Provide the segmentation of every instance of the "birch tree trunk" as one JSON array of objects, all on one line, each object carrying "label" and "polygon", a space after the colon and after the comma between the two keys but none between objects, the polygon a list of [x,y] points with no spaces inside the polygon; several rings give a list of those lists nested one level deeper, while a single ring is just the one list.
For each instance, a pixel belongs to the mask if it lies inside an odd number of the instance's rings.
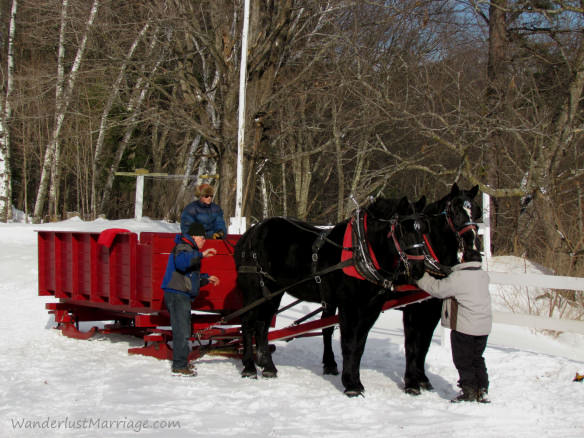
[{"label": "birch tree trunk", "polygon": [[0,187],[0,221],[7,222],[12,218],[12,201],[11,178],[10,155],[10,120],[12,115],[11,96],[13,88],[14,68],[14,48],[15,24],[18,2],[17,0],[12,0],[12,5],[10,14],[7,57],[7,73],[4,96],[0,100]]},{"label": "birch tree trunk", "polygon": [[269,201],[268,196],[267,185],[264,171],[262,171],[260,175],[260,188],[261,192],[262,212],[262,219],[264,219],[268,218],[269,214]]},{"label": "birch tree trunk", "polygon": [[[126,150],[135,128],[137,119],[141,109],[144,100],[148,92],[150,84],[149,81],[140,78],[135,84],[131,99],[127,109],[131,115],[127,122],[127,126],[122,140],[118,146],[114,160],[110,167],[99,207],[99,211],[104,212],[107,203],[109,199],[115,174]],[[155,73],[162,62],[159,60],[153,69],[151,74]]]},{"label": "birch tree trunk", "polygon": [[149,28],[150,24],[146,23],[136,37],[126,55],[115,82],[112,86],[110,95],[104,107],[101,118],[98,137],[95,148],[94,156],[92,164],[91,183],[91,211],[94,217],[97,215],[97,206],[96,179],[100,161],[103,150],[107,126],[107,121],[114,103],[118,97],[120,92],[120,87],[125,76],[128,64],[132,58],[137,47]]},{"label": "birch tree trunk", "polygon": [[[355,167],[354,174],[352,179],[351,188],[351,194],[357,196],[358,188],[361,184],[361,178],[365,165],[367,154],[367,143],[364,139],[360,144],[357,153],[357,163]],[[355,206],[353,202],[350,198],[345,201],[345,209],[343,217],[344,218],[348,217]]]},{"label": "birch tree trunk", "polygon": [[334,141],[335,145],[336,157],[337,183],[337,222],[341,222],[344,218],[345,179],[342,161],[342,147],[341,142],[342,134],[338,126],[338,118],[337,120],[338,112],[337,105],[333,102],[332,109],[332,125]]},{"label": "birch tree trunk", "polygon": [[303,220],[307,217],[308,209],[308,195],[312,176],[310,164],[310,156],[304,154],[296,160],[293,160],[294,177],[295,187],[297,215],[298,218]]},{"label": "birch tree trunk", "polygon": [[[184,173],[184,177],[180,185],[179,190],[177,197],[177,200],[184,200],[186,191],[189,186],[190,179],[189,176],[193,171],[196,161],[196,152],[200,144],[202,136],[198,133],[191,142],[187,155],[187,160],[185,164]],[[175,213],[179,214],[178,210],[183,208],[177,204],[175,207]],[[204,148],[208,148],[208,144],[205,144]],[[205,155],[205,150],[203,150],[203,155]],[[199,171],[201,170],[201,166],[199,166]]]},{"label": "birch tree trunk", "polygon": [[[51,185],[51,193],[56,196],[56,189],[54,188],[59,182],[56,174],[51,178],[51,172],[54,165],[55,170],[60,164],[58,160],[60,154],[59,147],[59,139],[66,112],[70,104],[73,91],[88,39],[91,30],[100,5],[100,0],[94,0],[86,26],[83,38],[77,52],[66,82],[64,76],[64,36],[66,24],[68,0],[62,0],[61,27],[59,49],[59,58],[58,75],[56,97],[56,107],[54,125],[51,136],[46,148],[36,200],[33,214],[35,223],[40,223],[48,193],[50,183]],[[56,198],[52,201],[56,202]]]}]

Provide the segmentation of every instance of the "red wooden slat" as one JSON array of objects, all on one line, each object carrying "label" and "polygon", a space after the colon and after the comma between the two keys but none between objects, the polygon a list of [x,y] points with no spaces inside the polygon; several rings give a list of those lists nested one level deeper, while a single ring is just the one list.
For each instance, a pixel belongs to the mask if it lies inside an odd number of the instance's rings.
[{"label": "red wooden slat", "polygon": [[38,262],[39,296],[49,296],[54,295],[54,288],[53,281],[54,277],[52,268],[53,252],[52,248],[53,244],[53,234],[46,232],[38,232]]}]

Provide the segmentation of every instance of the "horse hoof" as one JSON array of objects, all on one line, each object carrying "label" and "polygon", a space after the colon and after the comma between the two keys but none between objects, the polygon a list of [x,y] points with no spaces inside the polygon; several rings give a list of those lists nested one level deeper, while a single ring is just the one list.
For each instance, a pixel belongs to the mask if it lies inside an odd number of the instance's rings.
[{"label": "horse hoof", "polygon": [[434,391],[434,388],[432,384],[428,381],[429,382],[420,382],[420,388],[423,390],[430,391]]},{"label": "horse hoof", "polygon": [[344,391],[345,395],[351,398],[357,397],[360,396],[364,397],[364,394],[362,390],[356,390],[358,389],[350,390],[348,389]]},{"label": "horse hoof", "polygon": [[262,373],[262,377],[267,378],[276,378],[277,376],[277,371],[270,371],[264,370]]},{"label": "horse hoof", "polygon": [[241,377],[244,378],[257,379],[257,372],[254,370],[246,370],[244,369],[241,373]]},{"label": "horse hoof", "polygon": [[324,366],[323,369],[323,374],[326,375],[338,375],[339,373],[338,368],[335,364],[334,366]]},{"label": "horse hoof", "polygon": [[421,394],[421,390],[418,388],[410,387],[406,387],[404,390],[406,394],[417,396]]}]

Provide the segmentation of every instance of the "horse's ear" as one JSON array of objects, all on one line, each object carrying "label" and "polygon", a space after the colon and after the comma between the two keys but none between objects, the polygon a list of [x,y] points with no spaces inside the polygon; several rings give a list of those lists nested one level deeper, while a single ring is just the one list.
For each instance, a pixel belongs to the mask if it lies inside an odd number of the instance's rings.
[{"label": "horse's ear", "polygon": [[477,195],[479,187],[480,186],[476,185],[469,191],[469,195],[471,199],[475,197]]},{"label": "horse's ear", "polygon": [[415,211],[418,212],[422,212],[426,204],[426,197],[424,194],[415,204]]},{"label": "horse's ear", "polygon": [[398,212],[402,212],[406,210],[409,206],[409,202],[407,196],[405,196],[401,198],[398,204]]},{"label": "horse's ear", "polygon": [[460,190],[456,182],[454,183],[453,183],[450,194],[453,197],[458,196],[460,192]]}]

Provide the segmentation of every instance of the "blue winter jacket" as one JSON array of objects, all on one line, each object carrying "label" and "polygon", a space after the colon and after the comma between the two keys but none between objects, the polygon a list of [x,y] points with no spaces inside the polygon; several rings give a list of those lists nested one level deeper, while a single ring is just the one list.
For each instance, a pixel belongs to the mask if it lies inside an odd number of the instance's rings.
[{"label": "blue winter jacket", "polygon": [[198,200],[187,205],[183,210],[181,216],[181,231],[183,234],[187,234],[190,226],[193,222],[201,223],[205,229],[205,238],[212,238],[213,234],[221,231],[225,236],[227,232],[222,209],[215,203],[206,204]]},{"label": "blue winter jacket", "polygon": [[165,273],[161,287],[165,292],[182,294],[188,296],[193,300],[198,296],[200,287],[208,284],[209,274],[199,272],[203,255],[198,248],[191,236],[181,234],[177,234],[174,240],[175,246],[169,256]]}]

